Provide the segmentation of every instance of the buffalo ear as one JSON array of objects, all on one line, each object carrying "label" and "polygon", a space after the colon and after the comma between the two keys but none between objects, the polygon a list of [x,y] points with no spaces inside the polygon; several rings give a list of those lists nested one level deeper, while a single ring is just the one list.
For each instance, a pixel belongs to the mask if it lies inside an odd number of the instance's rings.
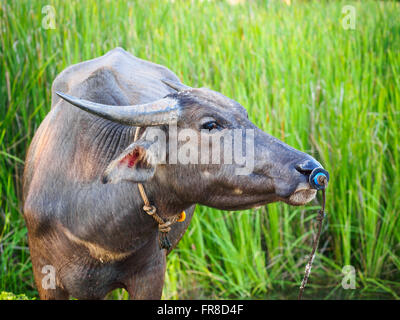
[{"label": "buffalo ear", "polygon": [[153,177],[156,169],[156,164],[153,153],[149,150],[150,144],[139,140],[130,145],[114,160],[109,164],[103,175],[102,180],[103,183],[116,183],[122,180],[137,182],[145,182]]}]

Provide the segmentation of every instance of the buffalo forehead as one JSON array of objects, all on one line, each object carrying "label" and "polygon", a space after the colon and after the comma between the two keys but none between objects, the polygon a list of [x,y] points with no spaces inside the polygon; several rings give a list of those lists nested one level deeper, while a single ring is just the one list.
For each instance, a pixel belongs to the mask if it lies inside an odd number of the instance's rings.
[{"label": "buffalo forehead", "polygon": [[[177,94],[177,98],[183,106],[190,107],[196,107],[200,106],[209,107],[213,107],[214,109],[218,109],[225,112],[230,112],[235,111],[243,116],[247,117],[247,113],[246,109],[237,102],[229,98],[218,92],[205,88],[197,88],[184,91]],[[228,115],[228,113],[225,114]]]}]

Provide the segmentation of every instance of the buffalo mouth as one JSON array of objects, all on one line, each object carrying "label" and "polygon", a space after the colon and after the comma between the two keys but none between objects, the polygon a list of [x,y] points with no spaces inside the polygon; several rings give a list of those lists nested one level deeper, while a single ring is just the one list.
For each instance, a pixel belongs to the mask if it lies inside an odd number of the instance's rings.
[{"label": "buffalo mouth", "polygon": [[291,205],[298,206],[304,205],[306,204],[315,198],[317,191],[317,190],[309,188],[305,188],[303,189],[299,189],[297,190],[293,193],[286,199],[283,201]]}]

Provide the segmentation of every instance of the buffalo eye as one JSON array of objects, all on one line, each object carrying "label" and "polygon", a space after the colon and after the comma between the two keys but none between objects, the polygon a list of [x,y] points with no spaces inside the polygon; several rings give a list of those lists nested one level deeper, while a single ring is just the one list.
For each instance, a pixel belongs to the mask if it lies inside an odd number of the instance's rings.
[{"label": "buffalo eye", "polygon": [[216,129],[221,129],[221,126],[215,121],[211,121],[204,123],[202,126],[202,128],[210,131]]}]

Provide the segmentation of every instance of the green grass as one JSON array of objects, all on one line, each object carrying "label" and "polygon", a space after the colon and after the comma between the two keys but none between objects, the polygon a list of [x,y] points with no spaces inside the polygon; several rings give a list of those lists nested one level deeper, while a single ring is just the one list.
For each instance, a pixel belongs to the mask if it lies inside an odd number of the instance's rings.
[{"label": "green grass", "polygon": [[[345,30],[342,26],[342,7],[349,2],[323,1],[293,1],[290,7],[279,1],[247,1],[244,5],[231,6],[225,1],[198,2],[136,1],[129,4],[122,1],[0,1],[0,290],[36,297],[26,239],[26,230],[21,214],[21,180],[25,153],[35,131],[49,110],[51,85],[56,75],[69,65],[99,56],[119,45],[137,56],[170,67],[187,85],[211,87],[236,100],[246,107],[252,120],[261,128],[296,148],[314,155],[330,172],[331,182],[327,191],[327,217],[305,298],[400,298],[400,223],[399,219],[400,193],[400,129],[400,2],[350,2],[356,9],[356,30]],[[295,298],[302,278],[307,256],[310,251],[319,201],[304,207],[292,207],[278,203],[256,210],[225,212],[199,207],[189,229],[177,249],[169,257],[163,298],[217,298],[258,299]],[[357,290],[343,290],[341,268],[352,264],[356,270]],[[42,7],[49,4],[56,9],[56,30],[42,29]],[[116,290],[109,298],[126,298],[126,293]]]}]

